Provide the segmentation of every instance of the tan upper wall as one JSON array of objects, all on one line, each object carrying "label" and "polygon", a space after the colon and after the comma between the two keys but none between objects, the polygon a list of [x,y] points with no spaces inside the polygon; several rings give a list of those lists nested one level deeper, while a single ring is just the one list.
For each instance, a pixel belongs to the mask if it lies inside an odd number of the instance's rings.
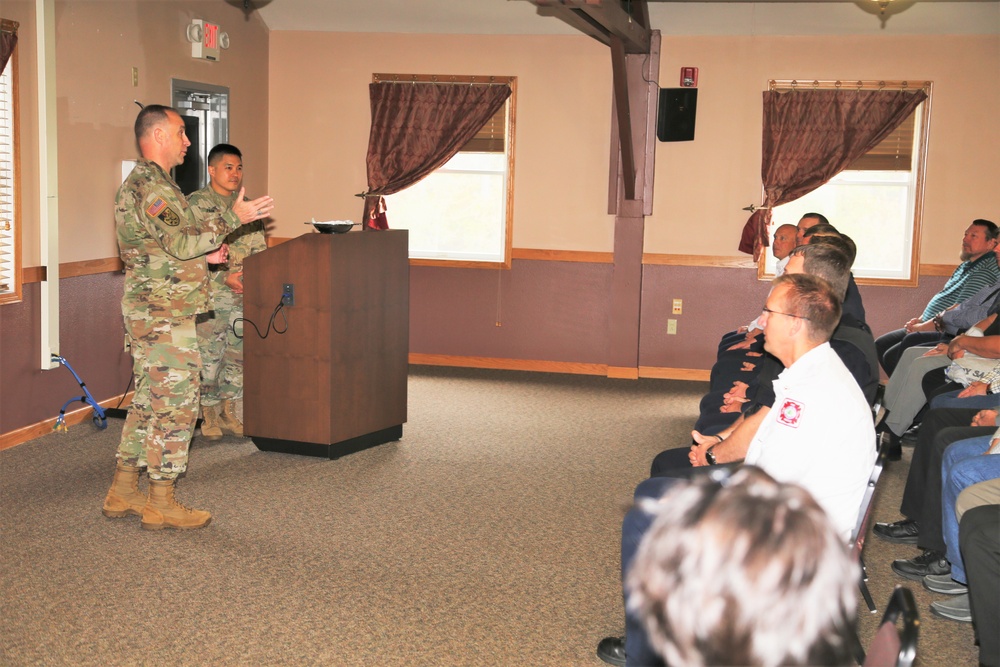
[{"label": "tan upper wall", "polygon": [[[661,84],[676,87],[681,66],[699,66],[699,91],[695,142],[657,145],[654,213],[646,222],[646,251],[656,253],[734,254],[747,213],[740,209],[760,202],[761,95],[769,79],[928,80],[933,82],[921,263],[956,263],[961,232],[973,218],[983,217],[1000,222],[1000,163],[995,154],[1000,142],[1000,85],[1000,36],[974,36],[728,37],[664,37],[661,58]],[[692,234],[692,222],[700,231]]]},{"label": "tan upper wall", "polygon": [[401,73],[517,76],[517,94],[514,245],[519,246],[577,250],[608,249],[612,244],[612,219],[607,216],[607,168],[610,145],[611,89],[610,61],[603,45],[583,36],[492,36],[388,35],[286,32],[271,32],[271,116],[270,120],[271,192],[276,201],[277,235],[296,236],[310,230],[301,224],[311,218],[360,220],[362,201],[353,195],[366,189],[366,157],[370,123],[369,86],[373,73]]},{"label": "tan upper wall", "polygon": [[[172,76],[231,88],[231,140],[245,151],[249,192],[267,190],[276,197],[277,236],[297,236],[308,218],[360,218],[361,203],[354,195],[365,188],[365,157],[369,127],[368,83],[373,72],[517,75],[518,81],[514,245],[523,248],[611,252],[613,219],[605,213],[611,109],[611,65],[607,49],[590,38],[575,35],[491,36],[267,32],[255,14],[247,21],[238,7],[210,0],[161,2],[63,0],[56,2],[57,91],[59,158],[60,262],[116,256],[111,208],[120,175],[120,161],[135,156],[131,128],[137,109],[132,101],[167,101]],[[746,215],[739,209],[759,199],[760,94],[768,78],[931,79],[934,89],[921,263],[954,264],[957,233],[973,216],[1000,220],[1000,165],[991,152],[1000,142],[1000,36],[663,36],[660,82],[675,86],[680,66],[700,67],[697,139],[691,143],[657,144],[655,208],[646,225],[646,253],[732,255]],[[25,267],[39,264],[38,200],[34,1],[4,0],[0,14],[21,22],[19,52]],[[233,37],[219,64],[191,59],[183,28],[195,17],[218,22]],[[139,67],[139,86],[131,86],[131,67]]]},{"label": "tan upper wall", "polygon": [[[527,37],[273,32],[271,36],[271,191],[280,204],[278,235],[299,235],[307,218],[359,218],[361,205],[352,195],[365,189],[365,158],[370,119],[367,88],[372,72],[517,75],[518,79],[514,247],[611,252],[613,219],[606,214],[611,92],[609,51],[592,39],[574,36]],[[921,263],[956,263],[958,232],[974,217],[1000,218],[1000,165],[990,150],[1000,144],[1000,88],[994,85],[1000,66],[1000,36],[838,36],[663,36],[660,83],[665,87],[676,86],[681,65],[700,67],[696,141],[657,145],[654,212],[646,221],[646,253],[740,256],[736,249],[746,215],[741,208],[760,201],[761,94],[769,78],[892,79],[933,80],[934,88]]]},{"label": "tan upper wall", "polygon": [[[113,219],[114,196],[121,179],[121,161],[137,157],[132,127],[139,108],[133,102],[170,104],[171,78],[230,87],[230,140],[244,151],[248,192],[263,192],[268,178],[267,118],[268,114],[267,31],[256,15],[246,20],[240,8],[213,1],[133,2],[90,2],[74,0],[55,3],[56,49],[56,88],[58,124],[59,232],[60,263],[118,256]],[[25,177],[22,190],[24,267],[39,265],[39,242],[37,152],[38,148],[36,50],[34,2],[3,0],[2,16],[21,21],[18,43],[21,111],[21,167]],[[217,23],[230,35],[232,45],[217,62],[193,59],[184,29],[194,17]],[[139,69],[138,87],[132,87],[132,66]]]}]

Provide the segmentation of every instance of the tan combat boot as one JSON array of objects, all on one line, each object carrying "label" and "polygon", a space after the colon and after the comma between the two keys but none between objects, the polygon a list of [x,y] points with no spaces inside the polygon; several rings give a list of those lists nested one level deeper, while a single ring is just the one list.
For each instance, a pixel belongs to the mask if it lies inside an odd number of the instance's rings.
[{"label": "tan combat boot", "polygon": [[201,432],[202,436],[209,440],[219,440],[223,435],[221,425],[218,405],[212,406],[202,406],[202,417]]},{"label": "tan combat boot", "polygon": [[209,512],[187,508],[176,501],[174,497],[175,480],[159,480],[149,479],[149,496],[142,513],[141,528],[148,530],[159,530],[165,528],[171,528],[183,530],[200,528],[208,525],[212,519]]},{"label": "tan combat boot", "polygon": [[146,503],[146,496],[138,491],[138,483],[141,467],[131,466],[118,462],[113,480],[103,505],[102,513],[108,518],[118,518],[132,515],[141,516]]},{"label": "tan combat boot", "polygon": [[231,400],[225,400],[221,402],[220,424],[223,431],[232,435],[240,437],[244,436],[243,424],[238,418],[236,412],[236,402]]}]

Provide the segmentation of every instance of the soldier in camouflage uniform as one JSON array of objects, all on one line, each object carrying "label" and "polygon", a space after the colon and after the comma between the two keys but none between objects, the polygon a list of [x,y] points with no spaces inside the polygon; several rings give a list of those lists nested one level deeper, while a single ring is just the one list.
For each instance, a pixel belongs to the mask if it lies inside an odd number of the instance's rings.
[{"label": "soldier in camouflage uniform", "polygon": [[[197,317],[197,333],[202,360],[201,391],[202,435],[210,440],[220,439],[224,433],[243,436],[243,426],[237,415],[237,402],[242,398],[243,382],[243,359],[242,338],[237,334],[236,323],[243,315],[243,260],[250,255],[263,251],[267,248],[263,221],[255,221],[232,232],[224,239],[228,249],[228,265],[209,265],[210,284],[210,311]],[[219,144],[210,151],[208,157],[209,184],[188,196],[189,203],[202,219],[211,218],[230,208],[241,187],[243,175],[242,155],[238,148],[229,144]]]},{"label": "soldier in camouflage uniform", "polygon": [[[188,447],[197,415],[201,361],[197,343],[195,315],[207,310],[208,262],[227,234],[242,225],[266,217],[274,207],[270,196],[243,202],[242,192],[233,207],[210,219],[198,219],[168,171],[182,163],[189,144],[181,116],[168,106],[146,105],[135,121],[135,135],[142,156],[117,193],[115,216],[120,255],[126,271],[122,307],[126,334],[132,350],[135,393],[123,430],[115,475],[102,512],[109,517],[141,515],[143,529],[203,527],[212,519],[208,512],[186,508],[173,498],[176,477],[186,469]],[[141,467],[148,466],[149,488],[148,497],[137,490]]]}]

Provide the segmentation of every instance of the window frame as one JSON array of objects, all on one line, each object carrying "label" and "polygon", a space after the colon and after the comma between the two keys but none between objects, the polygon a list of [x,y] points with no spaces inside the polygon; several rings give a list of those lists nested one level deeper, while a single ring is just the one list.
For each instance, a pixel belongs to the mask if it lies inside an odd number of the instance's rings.
[{"label": "window frame", "polygon": [[[19,107],[18,44],[15,45],[4,72],[9,72],[10,80],[10,117],[9,140],[11,155],[11,189],[12,219],[6,223],[13,226],[13,233],[8,237],[0,237],[0,250],[9,250],[12,264],[12,288],[0,291],[0,305],[21,302],[23,297],[22,252],[21,242],[20,159],[19,124],[20,120]],[[2,29],[16,31],[18,24],[3,18]]]},{"label": "window frame", "polygon": [[[930,124],[933,93],[932,81],[848,81],[844,80],[826,81],[770,80],[770,89],[820,88],[833,89],[867,88],[912,90],[923,89],[928,97],[912,112],[920,115],[914,119],[918,126],[914,133],[916,144],[913,151],[913,211],[911,249],[909,277],[893,278],[876,278],[856,277],[856,284],[901,287],[915,287],[919,285],[920,269],[919,259],[922,233],[923,202],[925,187]],[[757,261],[758,280],[770,280],[774,278],[773,272],[768,272],[766,266],[770,244]],[[761,200],[765,197],[762,187]],[[836,219],[831,223],[836,225]]]},{"label": "window frame", "polygon": [[503,244],[503,261],[483,261],[462,259],[420,258],[409,257],[410,266],[424,266],[485,269],[511,269],[512,256],[513,220],[516,119],[517,76],[481,75],[410,75],[375,73],[372,82],[392,80],[422,82],[430,82],[442,84],[472,84],[503,83],[509,85],[511,93],[505,104],[506,111],[505,144],[506,166],[505,225]]}]

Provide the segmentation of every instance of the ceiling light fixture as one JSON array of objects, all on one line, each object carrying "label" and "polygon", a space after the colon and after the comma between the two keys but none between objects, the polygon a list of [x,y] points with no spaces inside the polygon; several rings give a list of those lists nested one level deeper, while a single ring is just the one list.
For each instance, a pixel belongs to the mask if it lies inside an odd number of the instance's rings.
[{"label": "ceiling light fixture", "polygon": [[876,3],[880,8],[880,15],[884,16],[886,10],[892,0],[870,0]]}]

